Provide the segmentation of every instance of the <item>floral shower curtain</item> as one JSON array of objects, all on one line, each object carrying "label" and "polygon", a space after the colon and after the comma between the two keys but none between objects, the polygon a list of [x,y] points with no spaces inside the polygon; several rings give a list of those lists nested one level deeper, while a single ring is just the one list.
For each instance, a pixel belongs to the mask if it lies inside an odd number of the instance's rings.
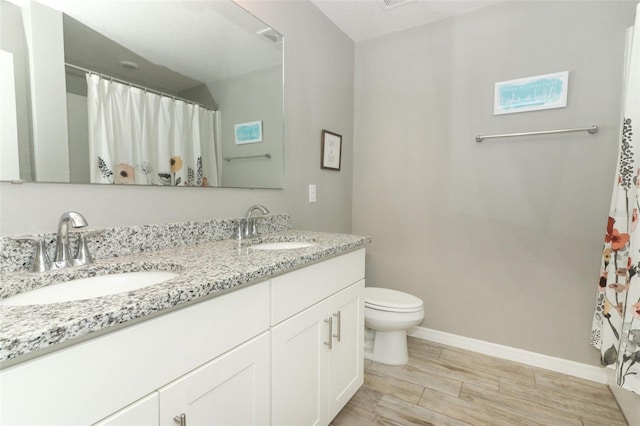
[{"label": "floral shower curtain", "polygon": [[600,350],[602,364],[616,367],[615,377],[617,384],[624,388],[640,394],[640,230],[638,223],[640,208],[640,141],[637,136],[640,117],[640,21],[640,3],[636,11],[636,20],[628,41],[623,116],[618,164],[607,227],[593,323],[591,344]]},{"label": "floral shower curtain", "polygon": [[90,163],[91,183],[205,186],[216,186],[218,182],[214,132],[215,112],[201,107],[106,79],[94,74],[87,74],[88,96]]}]

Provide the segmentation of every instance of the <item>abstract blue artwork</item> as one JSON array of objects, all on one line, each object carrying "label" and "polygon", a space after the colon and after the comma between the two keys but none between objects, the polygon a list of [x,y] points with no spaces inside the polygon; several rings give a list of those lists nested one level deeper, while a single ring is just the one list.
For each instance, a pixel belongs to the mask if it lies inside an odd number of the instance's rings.
[{"label": "abstract blue artwork", "polygon": [[253,121],[255,122],[250,122],[239,124],[234,125],[235,139],[235,144],[244,144],[251,143],[262,142],[262,121]]},{"label": "abstract blue artwork", "polygon": [[556,108],[566,107],[567,103],[568,79],[568,71],[555,73],[500,82],[495,84],[494,101],[494,115],[522,112]]}]

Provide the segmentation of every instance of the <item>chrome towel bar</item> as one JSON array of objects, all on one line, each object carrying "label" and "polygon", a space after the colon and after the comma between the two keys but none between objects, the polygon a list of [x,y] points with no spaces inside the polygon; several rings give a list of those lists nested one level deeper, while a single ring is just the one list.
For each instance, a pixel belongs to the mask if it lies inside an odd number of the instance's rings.
[{"label": "chrome towel bar", "polygon": [[476,142],[479,143],[486,139],[491,139],[509,137],[517,137],[522,136],[537,135],[556,134],[561,133],[580,132],[585,131],[591,134],[597,133],[599,129],[597,125],[592,125],[591,127],[583,128],[564,129],[543,131],[539,131],[516,133],[505,134],[491,135],[477,135],[475,138]]},{"label": "chrome towel bar", "polygon": [[248,156],[228,157],[226,157],[222,158],[226,161],[231,162],[229,161],[240,159],[259,158],[263,158],[271,159],[271,154],[269,153],[265,153],[267,154]]}]

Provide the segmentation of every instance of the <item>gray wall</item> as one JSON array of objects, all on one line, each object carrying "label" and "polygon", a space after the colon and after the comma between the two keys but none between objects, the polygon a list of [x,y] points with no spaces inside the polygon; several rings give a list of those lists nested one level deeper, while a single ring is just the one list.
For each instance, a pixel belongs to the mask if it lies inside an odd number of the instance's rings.
[{"label": "gray wall", "polygon": [[[594,365],[598,363],[598,353],[588,345],[599,264],[616,160],[620,110],[625,29],[632,24],[635,2],[507,2],[418,28],[356,44],[355,142],[353,232],[373,236],[367,259],[367,285],[390,287],[412,293],[424,299],[426,316],[422,326],[446,332]],[[562,109],[493,116],[494,82],[566,70],[570,71],[568,107]],[[575,134],[492,140],[477,144],[474,135],[591,126],[601,126],[598,135]]]},{"label": "gray wall", "polygon": [[[275,213],[291,213],[294,227],[324,231],[351,232],[353,101],[354,44],[308,1],[238,1],[241,5],[285,35],[284,59],[285,79],[284,97],[285,113],[285,190],[261,190],[206,188],[129,187],[104,185],[26,184],[18,185],[0,182],[0,235],[55,231],[60,214],[67,210],[77,210],[84,214],[92,227],[116,226],[238,216],[243,215],[251,204],[262,203]],[[323,128],[343,134],[343,167],[341,172],[320,170],[320,135]],[[318,184],[318,203],[308,204],[307,188],[310,183]]]},{"label": "gray wall", "polygon": [[[218,102],[221,121],[221,158],[272,154],[270,159],[261,158],[221,161],[221,186],[228,187],[279,188],[283,185],[282,177],[283,157],[281,140],[283,136],[282,85],[283,70],[281,66],[275,66],[228,79],[217,81],[208,85]],[[234,125],[254,121],[262,121],[263,129],[262,142],[236,145]]]},{"label": "gray wall", "polygon": [[78,95],[68,91],[66,96],[69,146],[69,166],[70,182],[75,183],[86,183],[90,182],[90,153],[88,137],[89,133],[87,100],[87,96]]}]

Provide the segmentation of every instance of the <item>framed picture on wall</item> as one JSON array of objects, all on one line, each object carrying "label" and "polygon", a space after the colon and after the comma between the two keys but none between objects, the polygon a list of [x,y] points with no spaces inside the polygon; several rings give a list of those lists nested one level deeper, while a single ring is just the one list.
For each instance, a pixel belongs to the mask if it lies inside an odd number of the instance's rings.
[{"label": "framed picture on wall", "polygon": [[262,121],[255,121],[239,124],[234,124],[235,142],[238,146],[240,144],[257,143],[263,141],[262,132]]},{"label": "framed picture on wall", "polygon": [[533,111],[556,108],[562,108],[567,106],[568,83],[568,71],[535,76],[500,82],[495,83],[494,94],[494,115]]},{"label": "framed picture on wall", "polygon": [[338,134],[326,130],[322,130],[321,141],[321,168],[339,171],[341,166],[341,144],[342,136]]}]

